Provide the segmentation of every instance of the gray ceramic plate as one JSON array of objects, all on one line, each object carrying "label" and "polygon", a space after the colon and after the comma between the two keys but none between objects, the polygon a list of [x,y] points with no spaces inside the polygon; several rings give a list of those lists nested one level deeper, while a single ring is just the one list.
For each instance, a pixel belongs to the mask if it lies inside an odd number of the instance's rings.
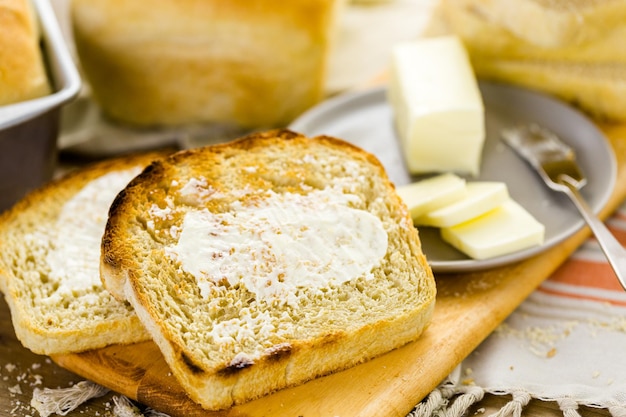
[{"label": "gray ceramic plate", "polygon": [[[616,176],[616,164],[612,149],[601,131],[584,115],[560,101],[532,91],[501,84],[481,82],[480,87],[486,111],[486,126],[487,136],[483,152],[480,176],[472,179],[502,181],[507,184],[511,196],[546,226],[545,241],[543,245],[502,256],[484,260],[472,260],[441,240],[437,228],[419,228],[424,251],[434,271],[442,273],[472,271],[490,268],[522,260],[542,252],[569,237],[584,226],[584,221],[566,196],[548,189],[536,173],[500,140],[499,132],[503,127],[521,123],[537,123],[555,132],[576,151],[578,160],[589,182],[581,192],[595,212],[599,211],[611,196]],[[312,136],[324,134],[344,139],[376,155],[385,167],[392,181],[399,186],[419,179],[408,174],[394,128],[391,108],[386,101],[386,91],[381,88],[362,92],[345,94],[326,101],[308,111],[291,124],[290,129]]]}]

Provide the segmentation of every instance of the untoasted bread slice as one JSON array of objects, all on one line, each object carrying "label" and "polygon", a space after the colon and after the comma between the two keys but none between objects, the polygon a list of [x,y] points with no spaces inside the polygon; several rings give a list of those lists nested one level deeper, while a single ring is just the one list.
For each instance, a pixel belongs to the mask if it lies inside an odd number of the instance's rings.
[{"label": "untoasted bread slice", "polygon": [[[498,24],[483,14],[475,4],[477,0],[443,0],[441,4],[447,20],[454,33],[461,37],[470,55],[479,55],[485,59],[493,58],[504,60],[550,60],[568,62],[614,64],[618,62],[626,63],[626,49],[623,45],[626,34],[626,25],[620,25],[611,30],[604,36],[578,44],[569,43],[556,47],[537,45],[512,33],[505,27]],[[626,12],[626,1],[620,0],[624,5]]]},{"label": "untoasted bread slice", "polygon": [[[476,75],[481,79],[509,83],[551,94],[574,105],[599,121],[619,122],[626,121],[626,80],[623,75],[626,68],[621,52],[616,52],[614,61],[603,61],[609,53],[601,48],[609,48],[615,39],[612,35],[596,43],[599,49],[581,47],[576,53],[576,48],[535,49],[527,58],[505,58],[525,54],[531,50],[527,48],[516,49],[509,47],[507,38],[488,35],[481,32],[484,27],[474,19],[464,22],[468,24],[472,21],[478,25],[472,28],[468,26],[463,30],[478,30],[472,36],[479,35],[480,41],[476,37],[472,40],[464,39]],[[447,0],[438,6],[423,36],[440,36],[454,34],[464,37],[469,35],[458,28],[462,21],[453,22],[450,9],[445,8],[460,6],[474,0]],[[484,42],[490,42],[491,46],[487,47]],[[625,30],[621,27],[615,33]]]},{"label": "untoasted bread slice", "polygon": [[477,75],[483,79],[509,83],[551,94],[578,107],[599,121],[626,122],[626,64],[615,64],[597,65],[574,62],[488,59],[480,56],[472,56],[471,60]]},{"label": "untoasted bread slice", "polygon": [[362,362],[417,339],[430,319],[435,303],[435,283],[406,206],[400,200],[380,163],[373,156],[338,139],[323,137],[310,139],[289,131],[274,131],[256,134],[231,143],[176,153],[167,159],[156,161],[122,191],[113,203],[103,241],[101,271],[105,285],[117,296],[129,300],[164,355],[172,371],[192,399],[207,409],[222,409]]},{"label": "untoasted bread slice", "polygon": [[74,172],[31,193],[9,210],[0,215],[0,287],[9,305],[16,334],[23,345],[38,354],[61,354],[99,348],[110,344],[136,342],[149,339],[149,335],[129,305],[115,299],[104,289],[99,276],[100,242],[104,229],[110,204],[118,192],[154,158],[165,155],[151,154],[128,157],[100,163]]},{"label": "untoasted bread slice", "polygon": [[581,45],[590,41],[595,41],[610,34],[612,30],[622,25],[626,16],[626,1],[622,0],[468,0],[472,7],[494,23],[507,29],[518,37],[538,46],[549,47],[563,47]]}]

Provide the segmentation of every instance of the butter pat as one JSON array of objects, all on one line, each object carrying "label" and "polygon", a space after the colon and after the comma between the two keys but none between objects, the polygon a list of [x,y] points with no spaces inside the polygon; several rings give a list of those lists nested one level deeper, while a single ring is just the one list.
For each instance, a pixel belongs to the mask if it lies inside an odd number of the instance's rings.
[{"label": "butter pat", "polygon": [[451,173],[443,174],[417,182],[397,187],[397,192],[407,206],[414,222],[424,214],[448,205],[464,198],[467,194],[466,182],[465,179]]},{"label": "butter pat", "polygon": [[485,138],[484,109],[478,85],[466,51],[458,37],[454,36],[435,37],[397,44],[392,51],[391,74],[388,99],[392,107],[395,121],[409,171],[414,174],[447,171],[468,173],[474,175],[479,174],[483,146]]},{"label": "butter pat", "polygon": [[499,207],[475,219],[450,227],[440,229],[442,239],[474,259],[486,259],[526,249],[533,246],[543,244],[545,232],[545,227],[521,206],[513,200],[509,199]]},{"label": "butter pat", "polygon": [[414,220],[416,225],[420,225],[438,227],[450,227],[475,218],[496,208],[506,201],[509,197],[508,190],[506,184],[502,182],[469,182],[466,184],[467,194],[464,198],[456,202],[436,210],[428,212]]}]

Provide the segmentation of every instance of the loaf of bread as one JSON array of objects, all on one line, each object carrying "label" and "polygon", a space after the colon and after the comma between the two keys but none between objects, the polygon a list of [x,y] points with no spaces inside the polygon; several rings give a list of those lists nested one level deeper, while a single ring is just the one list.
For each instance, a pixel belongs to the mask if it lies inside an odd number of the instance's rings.
[{"label": "loaf of bread", "polygon": [[435,300],[435,283],[410,217],[379,161],[369,154],[338,139],[321,137],[311,139],[289,131],[268,131],[220,145],[180,152],[151,165],[120,193],[112,205],[102,245],[101,274],[106,287],[118,298],[129,301],[161,350],[171,370],[192,399],[207,409],[222,409],[351,366],[417,339],[430,320]]},{"label": "loaf of bread", "polygon": [[544,47],[571,47],[600,39],[606,36],[617,27],[622,26],[626,20],[626,0],[469,0],[470,6],[487,19],[497,25],[505,28],[517,37],[536,45]]},{"label": "loaf of bread", "polygon": [[[583,0],[564,2],[549,0],[442,0],[432,21],[424,36],[440,36],[444,34],[456,34],[462,39],[469,54],[475,72],[478,78],[517,85],[553,95],[572,104],[600,121],[626,122],[626,80],[624,76],[626,64],[626,51],[622,46],[626,30],[626,0],[597,1]],[[513,4],[520,6],[515,15],[519,22],[513,22]],[[531,36],[532,28],[538,28],[534,34],[542,38],[536,39]],[[621,18],[605,18],[612,13]],[[546,26],[552,31],[542,32]],[[554,21],[545,20],[554,15]],[[524,26],[527,30],[523,33],[519,33]],[[511,25],[517,25],[517,31]]]},{"label": "loaf of bread", "polygon": [[327,63],[337,15],[344,0],[294,0],[278,4],[272,0],[166,0],[150,3],[140,0],[73,0],[71,9],[72,23],[78,55],[95,100],[109,117],[121,122],[139,126],[167,126],[197,123],[223,123],[248,128],[282,127],[323,97]]},{"label": "loaf of bread", "polygon": [[481,78],[510,83],[550,94],[571,103],[599,121],[620,122],[626,122],[626,65],[616,64],[597,65],[567,62],[535,61],[484,59],[477,59],[472,61],[476,72]]},{"label": "loaf of bread", "polygon": [[40,46],[40,34],[30,0],[5,0],[0,3],[0,105],[11,104],[50,94],[50,87]]},{"label": "loaf of bread", "polygon": [[[483,4],[475,0],[442,0],[442,4],[445,9],[446,16],[452,29],[464,42],[470,54],[474,55],[476,61],[488,60],[494,58],[501,60],[527,60],[538,61],[543,60],[606,64],[620,62],[626,64],[626,49],[623,45],[626,34],[626,24],[617,25],[603,35],[584,42],[576,43],[572,42],[557,46],[546,46],[532,42],[516,35],[505,26],[498,24],[496,20],[491,19],[493,11],[489,15],[483,14],[477,3]],[[587,33],[587,28],[579,28],[578,33]],[[626,5],[626,1],[621,1],[622,5]],[[626,23],[626,11],[624,17]]]},{"label": "loaf of bread", "polygon": [[136,342],[149,339],[149,335],[129,305],[116,300],[104,289],[99,274],[100,244],[110,204],[118,192],[154,158],[162,155],[155,153],[103,162],[74,172],[31,193],[9,210],[0,214],[0,287],[9,305],[16,334],[23,345],[36,353],[49,355],[83,351],[102,347],[111,344]]}]

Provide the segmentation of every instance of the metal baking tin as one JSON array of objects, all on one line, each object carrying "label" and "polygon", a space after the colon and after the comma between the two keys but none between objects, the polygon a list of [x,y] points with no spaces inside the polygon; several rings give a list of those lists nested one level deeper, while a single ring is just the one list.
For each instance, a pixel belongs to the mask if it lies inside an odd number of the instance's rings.
[{"label": "metal baking tin", "polygon": [[48,0],[33,0],[34,9],[40,23],[44,58],[51,80],[53,92],[46,96],[0,107],[0,212],[11,206],[28,192],[48,181],[53,175],[57,157],[57,142],[60,120],[60,108],[75,97],[81,88],[81,79],[64,39],[53,10]]}]

